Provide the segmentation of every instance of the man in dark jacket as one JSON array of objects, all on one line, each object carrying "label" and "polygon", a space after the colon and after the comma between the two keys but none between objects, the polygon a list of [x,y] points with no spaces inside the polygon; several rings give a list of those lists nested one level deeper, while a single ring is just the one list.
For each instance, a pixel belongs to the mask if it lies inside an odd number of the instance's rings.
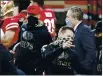
[{"label": "man in dark jacket", "polygon": [[26,28],[24,27],[23,26],[24,30],[21,35],[21,37],[20,44],[18,48],[19,48],[18,57],[17,55],[16,66],[17,64],[18,68],[22,69],[27,75],[39,74],[40,76],[43,72],[44,71],[43,68],[44,63],[41,55],[41,47],[46,44],[49,44],[52,40],[52,39],[48,31],[46,25],[45,27],[44,23],[38,20],[39,18],[38,19],[39,15],[38,17],[39,13],[39,9],[41,9],[37,6],[33,5],[34,6],[29,6],[27,9],[29,15],[28,20],[28,25],[27,23]]},{"label": "man in dark jacket", "polygon": [[[74,73],[74,71],[72,67],[71,66],[71,59],[74,58],[75,55],[76,57],[75,52],[75,51],[71,48],[75,46],[71,43],[73,43],[74,33],[72,28],[67,26],[65,26],[61,28],[59,32],[57,40],[53,42],[48,45],[45,45],[43,46],[41,52],[42,50],[42,56],[45,60],[47,64],[48,62],[48,66],[47,69],[49,68],[49,71],[50,69],[52,75],[73,75]],[[50,73],[48,73],[48,71],[46,71],[46,74],[49,74],[50,75]]]},{"label": "man in dark jacket", "polygon": [[0,75],[25,75],[25,73],[18,69],[16,67],[14,64],[12,57],[9,51],[7,51],[7,50],[1,43],[0,45]]},{"label": "man in dark jacket", "polygon": [[74,37],[75,41],[75,44],[74,42],[76,52],[77,52],[78,57],[78,61],[79,61],[81,65],[77,64],[76,60],[73,65],[75,68],[75,69],[78,73],[79,74],[93,74],[94,67],[96,67],[96,51],[95,38],[93,33],[89,27],[87,26],[89,25],[84,24],[82,20],[83,18],[83,13],[81,9],[82,8],[80,8],[76,6],[71,6],[73,7],[70,7],[68,11],[66,17],[67,15],[67,20],[69,20],[69,21],[72,25],[73,29],[74,27],[75,35],[75,39]]}]

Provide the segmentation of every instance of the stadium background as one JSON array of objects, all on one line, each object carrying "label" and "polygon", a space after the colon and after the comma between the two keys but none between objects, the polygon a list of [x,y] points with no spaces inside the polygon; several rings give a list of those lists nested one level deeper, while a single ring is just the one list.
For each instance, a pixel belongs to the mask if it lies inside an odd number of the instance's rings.
[{"label": "stadium background", "polygon": [[[68,8],[69,7],[75,5],[81,7],[84,13],[84,14],[83,18],[85,23],[90,25],[92,28],[93,29],[97,21],[103,20],[102,19],[102,0],[45,0],[44,4],[44,8],[48,9],[52,9],[55,13],[57,19],[57,23],[55,24],[57,24],[57,28],[59,28],[64,25],[65,25],[65,22],[66,12]],[[16,8],[17,6],[17,10],[14,12],[17,13],[21,11],[21,10],[26,9],[30,2],[28,1],[30,0],[14,0],[15,6]],[[10,1],[11,0],[1,0],[1,7],[6,4],[6,3]]]}]

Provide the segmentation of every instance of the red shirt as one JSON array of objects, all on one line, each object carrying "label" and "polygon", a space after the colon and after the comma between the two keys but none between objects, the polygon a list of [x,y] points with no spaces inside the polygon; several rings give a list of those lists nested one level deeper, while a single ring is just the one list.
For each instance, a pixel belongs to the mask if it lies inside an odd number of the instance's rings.
[{"label": "red shirt", "polygon": [[40,20],[42,20],[45,24],[47,26],[48,30],[52,37],[53,36],[54,36],[53,32],[55,28],[55,24],[56,20],[54,12],[51,10],[43,10],[42,12],[41,10],[40,16],[41,14]]},{"label": "red shirt", "polygon": [[15,43],[18,39],[19,32],[20,30],[18,22],[18,19],[13,17],[11,18],[9,18],[5,19],[1,28],[1,29],[4,33],[4,35],[6,31],[11,30],[15,32],[15,34],[11,43],[11,44]]}]

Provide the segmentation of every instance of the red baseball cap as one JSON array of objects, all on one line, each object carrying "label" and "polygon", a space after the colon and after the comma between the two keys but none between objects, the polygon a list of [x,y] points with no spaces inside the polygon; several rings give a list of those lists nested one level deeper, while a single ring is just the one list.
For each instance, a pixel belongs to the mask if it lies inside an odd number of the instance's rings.
[{"label": "red baseball cap", "polygon": [[27,12],[31,14],[39,14],[40,12],[41,11],[39,6],[35,5],[32,5],[27,7]]}]

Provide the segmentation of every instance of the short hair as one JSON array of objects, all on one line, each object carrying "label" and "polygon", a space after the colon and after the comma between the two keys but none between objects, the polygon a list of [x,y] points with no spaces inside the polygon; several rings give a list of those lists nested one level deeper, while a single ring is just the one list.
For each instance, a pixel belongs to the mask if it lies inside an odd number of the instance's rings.
[{"label": "short hair", "polygon": [[61,27],[59,32],[63,34],[68,30],[72,31],[74,34],[74,29],[72,27],[66,26],[62,26],[64,27]]},{"label": "short hair", "polygon": [[32,0],[32,1],[37,3],[40,7],[43,7],[44,5],[44,0]]},{"label": "short hair", "polygon": [[73,6],[69,8],[68,11],[70,10],[72,13],[72,17],[77,19],[78,20],[82,20],[83,18],[83,13],[80,7],[76,6]]}]

